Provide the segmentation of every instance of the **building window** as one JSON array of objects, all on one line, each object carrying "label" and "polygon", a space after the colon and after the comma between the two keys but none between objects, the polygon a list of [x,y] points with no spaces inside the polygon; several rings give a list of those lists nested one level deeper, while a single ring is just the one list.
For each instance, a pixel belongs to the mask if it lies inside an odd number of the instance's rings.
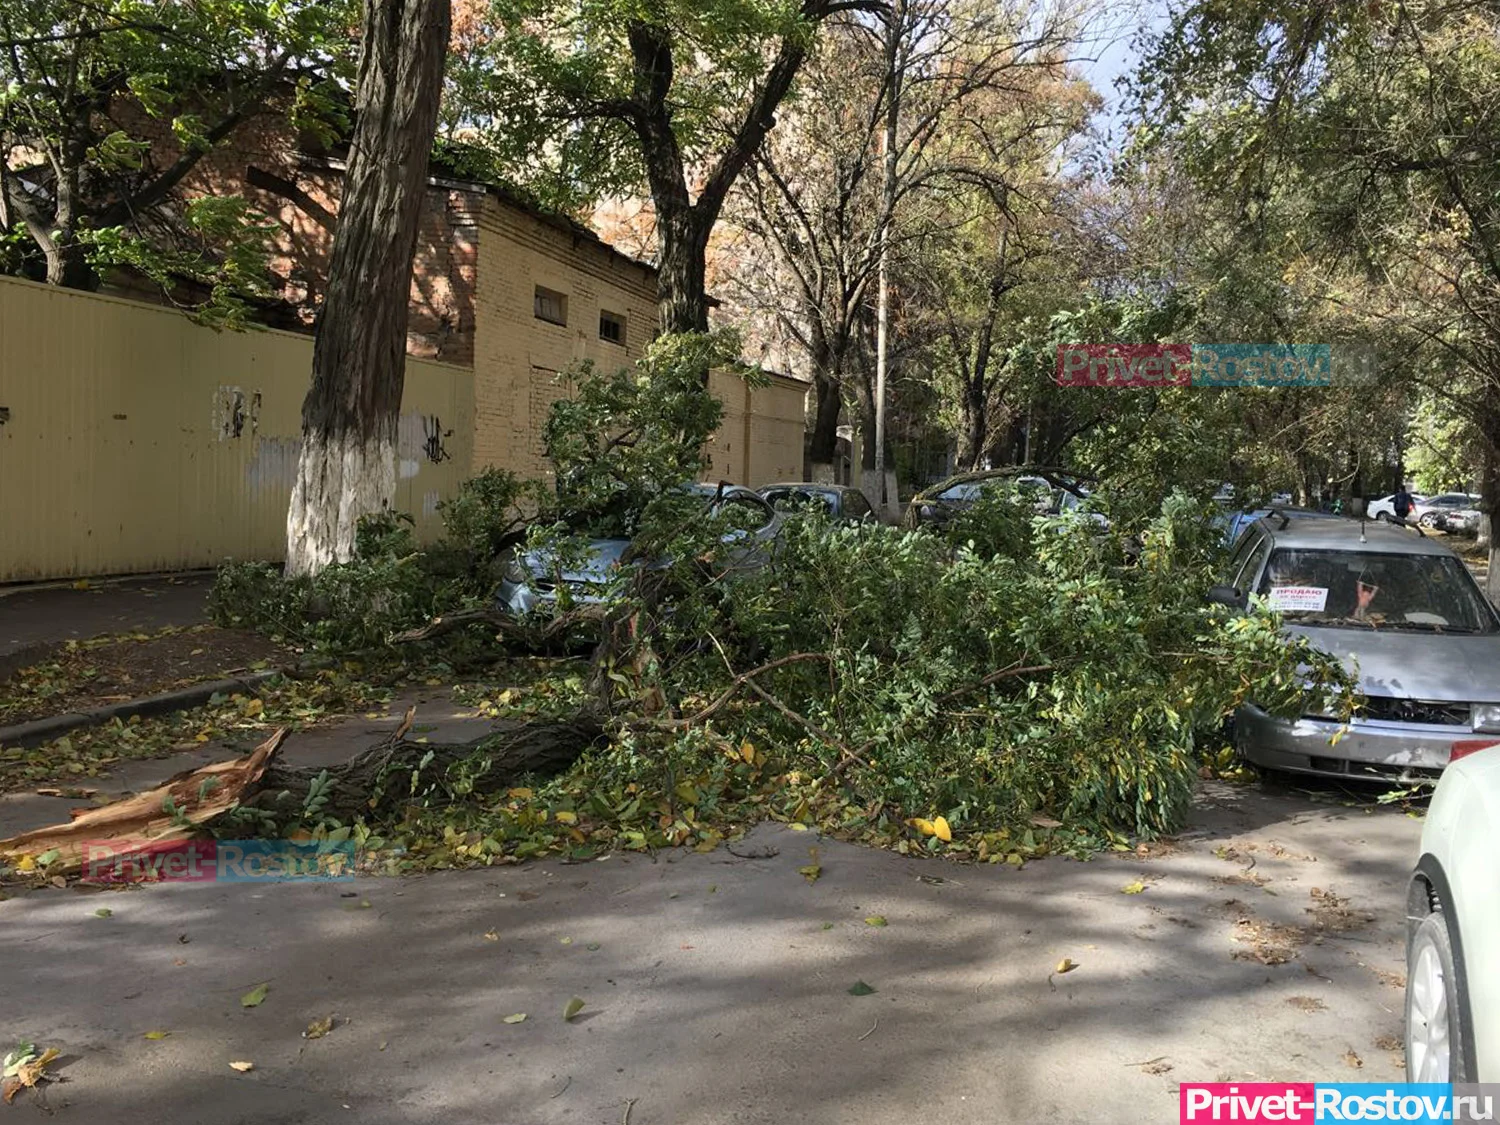
[{"label": "building window", "polygon": [[625,318],[621,315],[601,309],[600,315],[599,334],[600,339],[617,344],[623,345],[625,341]]},{"label": "building window", "polygon": [[534,292],[534,317],[558,325],[567,326],[567,296],[559,292],[538,285]]}]

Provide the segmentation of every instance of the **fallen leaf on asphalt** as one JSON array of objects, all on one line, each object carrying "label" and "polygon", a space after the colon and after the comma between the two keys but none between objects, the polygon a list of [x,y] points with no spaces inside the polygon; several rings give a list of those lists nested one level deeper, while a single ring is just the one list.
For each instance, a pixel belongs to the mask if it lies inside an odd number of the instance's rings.
[{"label": "fallen leaf on asphalt", "polygon": [[1352,1049],[1348,1049],[1342,1057],[1342,1061],[1351,1068],[1358,1069],[1362,1069],[1364,1065],[1363,1061]]},{"label": "fallen leaf on asphalt", "polygon": [[1142,893],[1146,889],[1146,885],[1140,880],[1136,880],[1121,887],[1121,892],[1128,895],[1134,895]]},{"label": "fallen leaf on asphalt", "polygon": [[1287,1004],[1307,1013],[1326,1010],[1326,1003],[1317,997],[1298,995],[1287,998]]},{"label": "fallen leaf on asphalt", "polygon": [[952,838],[952,833],[949,824],[943,816],[937,816],[932,820],[933,833],[937,838],[945,842],[951,842]]},{"label": "fallen leaf on asphalt", "polygon": [[492,929],[493,930],[486,931],[483,936],[485,940],[494,942],[499,940],[499,936],[498,932]]},{"label": "fallen leaf on asphalt", "polygon": [[822,929],[826,931],[834,928],[834,923],[830,922],[826,922],[822,924]]},{"label": "fallen leaf on asphalt", "polygon": [[564,936],[559,939],[560,944],[565,945],[571,945],[574,939],[570,936]]},{"label": "fallen leaf on asphalt", "polygon": [[20,857],[16,864],[16,870],[19,872],[28,873],[34,871],[36,867],[36,862],[33,856],[27,854]]},{"label": "fallen leaf on asphalt", "polygon": [[113,913],[111,909],[106,907],[102,907],[97,909],[94,913],[96,917],[105,918],[111,917]]},{"label": "fallen leaf on asphalt", "polygon": [[310,1040],[324,1037],[334,1028],[334,1017],[330,1015],[310,1022],[302,1037]]},{"label": "fallen leaf on asphalt", "polygon": [[878,928],[887,926],[887,920],[884,916],[876,915],[868,916],[864,919],[865,923],[869,926]]},{"label": "fallen leaf on asphalt", "polygon": [[810,883],[816,882],[821,875],[821,865],[811,864],[800,867],[797,871]]},{"label": "fallen leaf on asphalt", "polygon": [[1398,1051],[1403,1049],[1403,1044],[1401,1040],[1395,1037],[1389,1036],[1381,1036],[1376,1039],[1374,1044],[1377,1049],[1391,1051]]},{"label": "fallen leaf on asphalt", "polygon": [[187,963],[186,959],[180,958],[175,958],[173,961],[173,965],[178,967],[185,966]]},{"label": "fallen leaf on asphalt", "polygon": [[248,1072],[254,1069],[254,1063],[246,1060],[238,1060],[229,1062],[229,1066],[236,1071],[242,1073]]},{"label": "fallen leaf on asphalt", "polygon": [[598,951],[601,947],[600,943],[596,942],[587,944],[586,949],[590,951]]},{"label": "fallen leaf on asphalt", "polygon": [[148,1040],[154,1040],[152,1041],[162,1040],[170,1036],[171,1032],[167,1030],[153,1030],[145,1033],[143,1037]]},{"label": "fallen leaf on asphalt", "polygon": [[865,996],[875,993],[877,990],[863,981],[859,980],[847,990],[850,995],[857,996]]},{"label": "fallen leaf on asphalt", "polygon": [[33,1087],[48,1078],[45,1072],[48,1065],[59,1056],[60,1052],[57,1048],[49,1048],[40,1055],[35,1055],[35,1047],[26,1043],[20,1048],[5,1057],[4,1082],[0,1089],[0,1097],[9,1105],[20,1090]]},{"label": "fallen leaf on asphalt", "polygon": [[518,1024],[527,1020],[527,1013],[521,1012],[504,1017],[502,1022],[506,1024]]},{"label": "fallen leaf on asphalt", "polygon": [[1078,967],[1077,963],[1073,962],[1070,958],[1065,957],[1059,961],[1055,969],[1056,974],[1064,974],[1072,971]]},{"label": "fallen leaf on asphalt", "polygon": [[266,998],[269,992],[269,983],[261,983],[241,997],[242,1007],[249,1008],[258,1007]]},{"label": "fallen leaf on asphalt", "polygon": [[583,1009],[585,1005],[585,1000],[574,996],[567,1004],[564,1010],[563,1017],[566,1021],[570,1021],[576,1017]]}]

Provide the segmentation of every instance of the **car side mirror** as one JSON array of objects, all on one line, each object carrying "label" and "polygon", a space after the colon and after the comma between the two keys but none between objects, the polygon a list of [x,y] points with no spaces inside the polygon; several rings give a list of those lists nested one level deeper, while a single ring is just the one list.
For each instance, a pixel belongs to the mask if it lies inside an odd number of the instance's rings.
[{"label": "car side mirror", "polygon": [[1244,609],[1247,604],[1247,599],[1237,587],[1226,585],[1213,585],[1208,591],[1206,600],[1210,604],[1216,604],[1238,609]]}]

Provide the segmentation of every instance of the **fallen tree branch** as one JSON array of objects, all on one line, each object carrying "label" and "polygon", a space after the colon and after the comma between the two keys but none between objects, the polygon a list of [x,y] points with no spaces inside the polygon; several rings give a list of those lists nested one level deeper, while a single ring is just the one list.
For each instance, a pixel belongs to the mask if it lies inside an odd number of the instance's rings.
[{"label": "fallen tree branch", "polygon": [[752,683],[754,677],[783,666],[811,660],[822,660],[832,664],[832,658],[829,654],[817,652],[801,652],[782,657],[735,676],[730,685],[707,706],[690,716],[675,719],[655,720],[649,725],[661,729],[682,729],[700,724],[717,712],[743,687]]},{"label": "fallen tree branch", "polygon": [[423,626],[390,637],[392,645],[427,640],[470,624],[485,623],[494,627],[501,635],[530,644],[548,641],[580,624],[604,622],[605,608],[602,604],[583,606],[555,616],[542,625],[519,620],[514,614],[494,606],[485,606],[438,616]]}]

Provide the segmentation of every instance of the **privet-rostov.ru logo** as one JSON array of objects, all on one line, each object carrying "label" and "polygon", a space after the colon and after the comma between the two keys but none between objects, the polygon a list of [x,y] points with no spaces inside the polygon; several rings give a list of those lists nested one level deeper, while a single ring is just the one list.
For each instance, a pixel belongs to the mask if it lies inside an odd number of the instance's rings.
[{"label": "privet-rostov.ru logo", "polygon": [[1054,379],[1061,386],[1150,387],[1181,386],[1209,387],[1330,385],[1334,380],[1332,349],[1327,345],[1245,344],[1074,344],[1058,346]]},{"label": "privet-rostov.ru logo", "polygon": [[1356,1121],[1413,1123],[1494,1122],[1500,1101],[1500,1086],[1396,1083],[1315,1084],[1309,1083],[1183,1083],[1180,1088],[1180,1125],[1221,1122],[1243,1125]]},{"label": "privet-rostov.ru logo", "polygon": [[84,842],[82,881],[102,883],[352,879],[355,873],[356,849],[352,842],[252,840],[194,840],[165,842],[120,839]]}]

